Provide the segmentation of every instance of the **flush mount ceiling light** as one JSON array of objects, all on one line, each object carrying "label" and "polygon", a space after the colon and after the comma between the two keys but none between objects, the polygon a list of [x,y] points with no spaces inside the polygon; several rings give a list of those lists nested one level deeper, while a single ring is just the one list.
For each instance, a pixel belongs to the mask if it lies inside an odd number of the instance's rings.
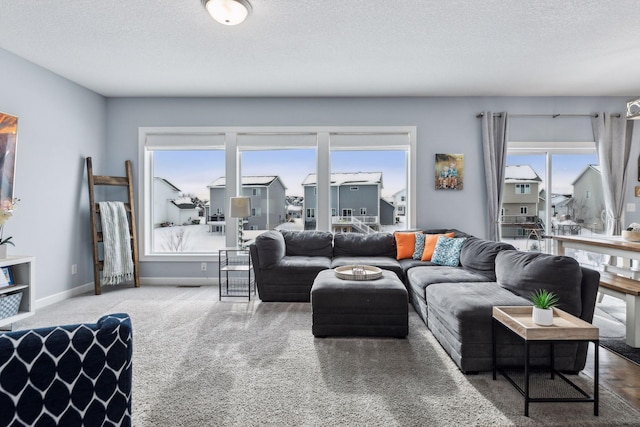
[{"label": "flush mount ceiling light", "polygon": [[627,119],[630,120],[639,120],[640,118],[640,99],[636,99],[636,100],[629,101],[627,104]]},{"label": "flush mount ceiling light", "polygon": [[222,24],[231,26],[240,24],[245,20],[251,10],[251,4],[246,0],[202,0],[203,4],[213,19]]}]

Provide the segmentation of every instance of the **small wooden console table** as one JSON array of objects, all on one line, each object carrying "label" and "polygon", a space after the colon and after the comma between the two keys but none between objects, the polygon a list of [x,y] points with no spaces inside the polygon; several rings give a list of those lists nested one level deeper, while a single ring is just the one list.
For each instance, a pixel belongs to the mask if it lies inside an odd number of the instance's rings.
[{"label": "small wooden console table", "polygon": [[598,292],[621,299],[626,302],[626,344],[635,348],[640,347],[640,271],[632,262],[640,260],[640,243],[627,242],[619,236],[603,236],[599,237],[591,236],[553,236],[556,246],[556,253],[563,256],[567,248],[604,254],[613,257],[621,258],[623,262],[617,263],[613,258],[608,264],[604,264]]},{"label": "small wooden console table", "polygon": [[[599,329],[587,322],[561,310],[554,308],[553,326],[538,326],[532,320],[532,306],[493,306],[493,332],[492,336],[493,354],[493,380],[496,380],[496,375],[498,371],[525,397],[524,415],[529,416],[529,402],[594,402],[594,416],[599,414],[598,390],[599,386]],[[554,367],[554,344],[567,341],[590,341],[595,344],[594,363],[594,389],[592,397]],[[501,325],[523,339],[525,351],[523,381],[517,381],[504,370],[497,365],[496,327]],[[555,375],[559,377],[566,386],[564,392],[565,396],[547,395],[548,390],[560,390],[560,387],[543,383],[532,397],[531,388],[530,349],[531,343],[545,343],[550,345],[550,364],[546,381],[555,381]]]}]

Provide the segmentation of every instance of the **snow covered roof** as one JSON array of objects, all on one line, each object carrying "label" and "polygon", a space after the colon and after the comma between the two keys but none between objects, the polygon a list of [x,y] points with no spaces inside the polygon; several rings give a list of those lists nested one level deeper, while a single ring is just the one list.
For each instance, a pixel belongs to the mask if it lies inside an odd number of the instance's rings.
[{"label": "snow covered roof", "polygon": [[505,183],[530,182],[542,182],[541,178],[537,174],[530,165],[510,165],[505,167]]},{"label": "snow covered roof", "polygon": [[[250,185],[259,186],[267,186],[277,179],[279,179],[279,176],[242,176],[242,185],[252,186]],[[226,177],[220,177],[209,184],[207,187],[225,187],[226,183]]]},{"label": "snow covered roof", "polygon": [[580,172],[576,178],[572,183],[573,186],[577,182],[578,182],[587,171],[592,170],[601,175],[601,167],[598,165],[589,164]]},{"label": "snow covered roof", "polygon": [[182,197],[171,201],[174,205],[181,209],[194,209],[197,207],[196,206],[189,197]]},{"label": "snow covered roof", "polygon": [[159,177],[154,177],[155,179],[160,181],[171,187],[172,190],[180,192],[179,191],[181,190],[167,180],[163,178]]},{"label": "snow covered roof", "polygon": [[[354,173],[331,173],[330,178],[332,185],[359,184],[382,184],[382,172],[356,172]],[[315,173],[311,173],[303,180],[302,185],[317,185],[317,177]]]}]

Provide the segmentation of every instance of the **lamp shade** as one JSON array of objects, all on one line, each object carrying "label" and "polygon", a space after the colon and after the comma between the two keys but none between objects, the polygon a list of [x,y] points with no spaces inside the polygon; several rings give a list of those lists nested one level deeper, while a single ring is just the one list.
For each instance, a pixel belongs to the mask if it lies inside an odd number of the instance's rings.
[{"label": "lamp shade", "polygon": [[231,26],[240,24],[246,19],[251,9],[250,3],[246,0],[203,0],[203,4],[213,19],[222,24]]},{"label": "lamp shade", "polygon": [[636,99],[636,100],[629,101],[627,104],[627,114],[626,116],[628,120],[640,120],[640,99]]},{"label": "lamp shade", "polygon": [[251,197],[231,197],[230,200],[229,216],[233,218],[245,218],[250,216],[251,212]]}]

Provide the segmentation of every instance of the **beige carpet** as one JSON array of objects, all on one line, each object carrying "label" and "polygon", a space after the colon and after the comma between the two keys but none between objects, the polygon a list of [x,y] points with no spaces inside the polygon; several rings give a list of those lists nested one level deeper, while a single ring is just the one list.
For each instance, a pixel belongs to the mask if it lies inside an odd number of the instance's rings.
[{"label": "beige carpet", "polygon": [[[529,418],[523,416],[523,398],[502,378],[492,382],[490,372],[468,377],[459,371],[410,307],[410,336],[406,339],[314,338],[311,333],[311,306],[304,303],[266,303],[232,300],[218,301],[217,287],[185,288],[164,286],[136,288],[106,289],[102,296],[85,295],[39,310],[35,316],[15,324],[15,329],[91,321],[106,313],[127,312],[132,318],[134,333],[134,361],[133,410],[134,426],[361,426],[576,425],[638,425],[640,414],[606,389],[601,388],[600,417],[594,417],[592,403],[531,403]],[[576,381],[590,389],[591,380],[581,374]]]}]

